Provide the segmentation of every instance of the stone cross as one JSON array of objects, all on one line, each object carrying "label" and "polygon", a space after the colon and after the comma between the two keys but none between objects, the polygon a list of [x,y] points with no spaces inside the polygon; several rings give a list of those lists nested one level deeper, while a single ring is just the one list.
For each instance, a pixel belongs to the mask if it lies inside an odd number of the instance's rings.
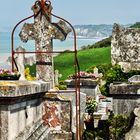
[{"label": "stone cross", "polygon": [[[17,63],[18,70],[20,74],[20,79],[18,80],[25,80],[24,70],[25,68],[24,63],[25,65],[25,54],[17,54],[19,53],[15,54],[14,58],[15,56],[16,65]],[[16,52],[25,52],[26,51],[23,47],[19,46],[20,47],[16,48]]]},{"label": "stone cross", "polygon": [[100,74],[98,72],[98,68],[96,66],[93,70],[95,75],[96,75]]},{"label": "stone cross", "polygon": [[62,74],[59,74],[59,70],[55,70],[54,81],[55,85],[58,85],[59,84],[58,79],[62,77]]},{"label": "stone cross", "polygon": [[[19,35],[21,39],[23,42],[27,42],[29,40],[35,40],[36,52],[52,52],[53,50],[53,45],[52,40],[54,39],[58,39],[62,41],[65,40],[68,33],[71,32],[71,29],[67,26],[65,22],[61,20],[57,23],[52,23],[51,21],[51,17],[50,13],[52,9],[51,5],[46,3],[45,4],[45,9],[47,9],[45,12],[40,5],[40,3],[39,1],[34,4],[32,8],[32,9],[35,15],[34,22],[29,24],[27,23],[24,24],[21,31]],[[53,86],[54,73],[53,66],[52,61],[53,63],[53,58],[51,53],[37,53],[36,56],[36,75],[38,80],[42,80],[51,82]]]}]

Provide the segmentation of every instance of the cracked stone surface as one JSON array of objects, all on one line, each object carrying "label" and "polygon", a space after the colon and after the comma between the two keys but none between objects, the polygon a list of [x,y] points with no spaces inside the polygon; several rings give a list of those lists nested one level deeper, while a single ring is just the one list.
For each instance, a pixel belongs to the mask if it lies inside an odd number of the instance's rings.
[{"label": "cracked stone surface", "polygon": [[[52,23],[51,19],[51,15],[47,13],[47,10],[45,13],[39,12],[41,9],[41,8],[37,2],[32,8],[33,11],[36,15],[34,19],[34,23],[25,23],[23,26],[21,31],[19,35],[21,39],[23,42],[27,42],[29,40],[35,40],[35,48],[36,52],[52,52],[53,50],[53,44],[52,40],[54,39],[58,39],[62,41],[66,39],[67,35],[71,30],[66,24],[65,22],[61,20],[57,23]],[[45,81],[51,81],[53,84],[53,74],[54,76],[53,67],[53,60],[52,53],[37,53],[36,56],[36,73],[38,81],[40,79],[41,79]],[[45,9],[46,8],[50,8],[49,9],[51,13],[52,8],[50,5],[46,5]]]}]

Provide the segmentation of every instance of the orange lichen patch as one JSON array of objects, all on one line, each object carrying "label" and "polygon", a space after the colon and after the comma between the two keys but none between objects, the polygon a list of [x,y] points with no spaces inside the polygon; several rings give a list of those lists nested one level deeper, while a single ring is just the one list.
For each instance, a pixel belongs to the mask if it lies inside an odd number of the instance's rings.
[{"label": "orange lichen patch", "polygon": [[18,85],[12,82],[6,81],[2,81],[1,83],[0,81],[0,86],[16,86]]},{"label": "orange lichen patch", "polygon": [[45,112],[45,113],[42,118],[44,120],[44,124],[49,126],[50,127],[56,128],[55,127],[60,125],[60,120],[58,114],[58,109],[56,104],[54,103],[46,103],[44,104]]}]

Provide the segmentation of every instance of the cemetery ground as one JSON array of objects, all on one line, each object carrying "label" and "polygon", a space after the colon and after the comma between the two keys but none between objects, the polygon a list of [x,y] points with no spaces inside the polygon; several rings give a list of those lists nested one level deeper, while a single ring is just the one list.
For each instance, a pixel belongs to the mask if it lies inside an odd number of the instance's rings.
[{"label": "cemetery ground", "polygon": [[[124,73],[119,65],[112,66],[111,63],[111,46],[107,46],[109,44],[105,45],[100,48],[93,48],[89,47],[85,48],[82,50],[78,51],[78,58],[80,65],[81,71],[93,72],[94,67],[98,67],[99,72],[103,73],[103,79],[106,80],[106,84],[102,86],[100,86],[101,93],[106,96],[110,96],[109,93],[109,85],[114,82],[118,83],[125,82],[127,83],[128,79],[134,75],[140,75],[140,71],[132,70],[128,73]],[[89,140],[97,138],[99,140],[108,140],[112,139],[119,140],[124,139],[125,135],[130,129],[133,125],[132,122],[134,118],[130,115],[129,117],[124,114],[114,115],[109,109],[108,114],[108,119],[99,121],[98,126],[94,127],[92,123],[92,121],[90,126],[84,131],[82,139],[85,140]],[[54,58],[55,66],[56,69],[59,69],[59,72],[63,75],[60,79],[60,81],[68,78],[68,76],[74,73],[71,67],[69,67],[73,64],[72,58],[72,54],[62,53]],[[96,115],[94,115],[96,121]]]},{"label": "cemetery ground", "polygon": [[[99,71],[100,74],[100,71],[103,75],[103,79],[106,80],[106,84],[102,86],[100,86],[101,93],[106,96],[109,96],[109,84],[115,81],[118,82],[125,82],[132,76],[138,74],[140,74],[138,71],[132,71],[128,73],[127,74],[122,72],[121,68],[117,65],[113,66],[111,64],[111,46],[106,46],[105,44],[105,47],[99,48],[89,48],[83,49],[78,51],[78,58],[80,65],[81,71],[93,72],[94,67],[97,67]],[[123,138],[125,133],[129,128],[128,122],[131,120],[123,114],[117,115],[113,115],[112,110],[110,112],[110,109],[106,115],[110,117],[109,118],[104,120],[100,120],[100,116],[99,118],[95,116],[95,121],[97,120],[99,121],[98,126],[94,127],[93,123],[87,128],[83,134],[83,140],[90,140],[94,138],[103,139],[107,140],[113,138],[119,139]],[[64,80],[65,80],[71,75],[74,73],[72,66],[73,64],[73,54],[69,53],[63,53],[54,57],[54,61],[55,69],[58,69],[60,74],[62,74],[62,76],[59,80],[60,85],[64,84]],[[33,67],[31,71],[35,69]],[[118,122],[116,125],[116,121]],[[62,89],[64,89],[63,86]]]},{"label": "cemetery ground", "polygon": [[[101,41],[104,45],[100,44],[102,48],[96,48],[88,47],[78,51],[77,55],[80,65],[80,72],[78,75],[80,78],[80,85],[79,83],[80,91],[80,113],[79,120],[80,132],[77,140],[139,140],[139,131],[140,125],[139,121],[140,115],[140,98],[139,94],[140,90],[140,70],[136,69],[140,65],[136,65],[139,59],[139,54],[135,45],[133,44],[139,44],[138,39],[139,33],[138,35],[139,30],[129,29],[123,29],[120,25],[114,24],[112,39],[114,41],[112,45],[116,53],[112,53],[112,49],[108,43],[107,44]],[[47,139],[48,140],[56,140],[60,139],[69,140],[75,140],[76,125],[75,121],[76,113],[75,108],[76,104],[75,100],[76,100],[74,89],[75,89],[75,77],[77,77],[72,70],[73,62],[73,55],[69,53],[62,53],[54,58],[54,62],[55,68],[47,72],[41,71],[43,69],[39,69],[38,72],[42,72],[42,74],[48,74],[52,76],[50,72],[54,73],[57,68],[59,73],[54,74],[54,82],[57,87],[58,79],[60,85],[65,83],[67,86],[67,90],[58,89],[54,87],[53,92],[51,86],[52,82],[42,81],[43,80],[31,81],[22,80],[18,81],[7,81],[5,82],[1,81],[1,96],[6,98],[7,102],[4,102],[3,98],[1,98],[1,104],[0,121],[2,125],[0,140],[10,139],[19,140],[19,139],[30,140],[30,139],[39,140]],[[25,77],[30,77],[29,80],[33,80],[30,74],[35,73],[35,65],[29,69],[26,67]],[[125,64],[126,60],[130,63],[131,67],[127,67],[127,65],[118,65],[118,63]],[[130,41],[128,37],[132,33],[137,36]],[[127,45],[129,41],[130,46],[127,46],[132,53],[127,52],[125,42]],[[119,31],[123,39],[117,38],[118,32]],[[124,74],[122,67],[130,71]],[[117,50],[117,47],[121,47],[123,53],[119,53],[120,49]],[[116,65],[112,65],[111,62],[112,58]],[[39,64],[39,68],[44,63],[36,63]],[[121,30],[114,31],[119,28]],[[18,120],[22,118],[22,122]],[[119,41],[120,46],[117,45]],[[134,62],[135,67],[132,66]],[[59,77],[61,73],[62,78]],[[11,133],[5,133],[9,131]],[[52,80],[50,76],[50,81]]]},{"label": "cemetery ground", "polygon": [[[79,50],[78,53],[78,58],[80,65],[81,71],[85,71],[93,73],[93,69],[97,66],[99,73],[103,73],[103,80],[106,80],[106,84],[102,86],[100,86],[100,90],[102,95],[109,96],[109,87],[110,83],[117,82],[127,82],[127,81],[131,76],[135,75],[140,74],[139,71],[132,71],[128,73],[127,74],[122,72],[121,68],[117,65],[113,66],[111,64],[111,46],[107,44],[103,41],[100,42],[102,43],[98,42],[98,44],[103,44],[105,45],[100,48],[89,47]],[[91,121],[87,123],[91,123],[85,130],[82,137],[83,140],[89,140],[97,138],[100,140],[101,139],[105,140],[114,139],[119,139],[117,140],[123,139],[124,135],[128,130],[130,126],[128,125],[130,121],[130,118],[122,114],[118,115],[114,115],[111,109],[107,112],[107,118],[104,120],[100,120],[100,116],[93,115],[89,114],[89,116],[93,117],[92,123]],[[68,79],[69,75],[73,75],[74,71],[72,67],[73,63],[73,54],[71,53],[62,53],[54,57],[54,61],[55,69],[58,69],[60,74],[62,74],[62,76],[59,80],[60,85],[59,86],[60,88],[65,89],[65,86],[60,86],[64,84],[64,80]],[[31,73],[35,73],[35,65],[33,65],[30,69]],[[94,111],[96,112],[96,108]],[[104,98],[103,103],[105,99]]]},{"label": "cemetery ground", "polygon": [[[54,15],[52,11],[53,7],[50,1],[41,0],[37,0],[32,6],[33,15],[22,20],[17,23],[12,32],[11,42],[12,57],[8,58],[12,65],[12,70],[0,70],[1,79],[0,84],[0,140],[140,140],[140,48],[140,29],[136,28],[125,28],[114,22],[112,33],[112,37],[105,39],[90,46],[84,47],[77,52],[76,47],[76,32],[73,26],[66,20],[58,16]],[[53,39],[57,39],[63,41],[67,39],[67,35],[73,30],[74,38],[74,51],[66,53],[69,49],[54,57],[53,54],[58,53],[53,48]],[[35,40],[35,52],[26,52],[24,46],[19,46],[15,50],[14,39],[14,33],[17,26],[29,18],[34,18],[33,22],[29,23],[25,21],[19,33],[20,40],[25,43],[31,40]],[[26,58],[25,53],[35,53],[35,60]],[[52,17],[58,18],[58,22],[53,22]],[[13,76],[17,78],[13,80]],[[34,65],[30,67],[29,65]]]}]

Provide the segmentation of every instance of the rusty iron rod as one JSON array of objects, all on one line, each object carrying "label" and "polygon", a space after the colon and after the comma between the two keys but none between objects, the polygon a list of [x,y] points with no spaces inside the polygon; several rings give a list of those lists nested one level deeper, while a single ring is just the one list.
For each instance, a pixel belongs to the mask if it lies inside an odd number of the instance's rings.
[{"label": "rusty iron rod", "polygon": [[28,54],[31,53],[29,54],[35,53],[33,54],[41,53],[39,54],[44,53],[74,53],[74,51],[70,51],[66,52],[62,51],[41,51],[33,52],[35,51],[32,51],[28,52],[13,52],[16,54],[21,54],[19,53],[24,54]]},{"label": "rusty iron rod", "polygon": [[[75,61],[74,63],[75,69],[75,73],[76,79],[75,77],[76,92],[76,140],[80,140],[81,133],[80,132],[80,68],[77,57],[77,53],[76,42],[76,32],[74,28],[71,23],[64,19],[51,13],[50,13],[51,15],[64,21],[68,24],[69,24],[73,31],[74,35],[74,46],[75,54],[74,52],[75,56],[74,54]],[[77,65],[77,70],[76,68]]]},{"label": "rusty iron rod", "polygon": [[[76,91],[75,89],[76,95],[76,140],[80,140],[80,68],[77,57],[76,39],[76,32],[74,28],[71,23],[66,20],[65,19],[60,17],[61,16],[57,16],[52,13],[48,12],[48,14],[50,14],[55,17],[64,21],[68,24],[69,24],[73,31],[74,35],[74,56],[75,60],[74,58],[75,74],[76,78],[75,79]],[[14,72],[14,53],[58,53],[53,51],[54,52],[14,52],[14,34],[15,30],[19,24],[20,24],[26,20],[27,20],[35,16],[34,13],[33,15],[26,18],[17,23],[12,32],[12,38],[11,36],[12,44],[12,69]],[[41,0],[42,6],[43,8],[44,4],[44,2],[45,1]],[[51,2],[46,0],[47,3],[48,1],[51,5]],[[41,9],[44,10],[44,8]]]}]

